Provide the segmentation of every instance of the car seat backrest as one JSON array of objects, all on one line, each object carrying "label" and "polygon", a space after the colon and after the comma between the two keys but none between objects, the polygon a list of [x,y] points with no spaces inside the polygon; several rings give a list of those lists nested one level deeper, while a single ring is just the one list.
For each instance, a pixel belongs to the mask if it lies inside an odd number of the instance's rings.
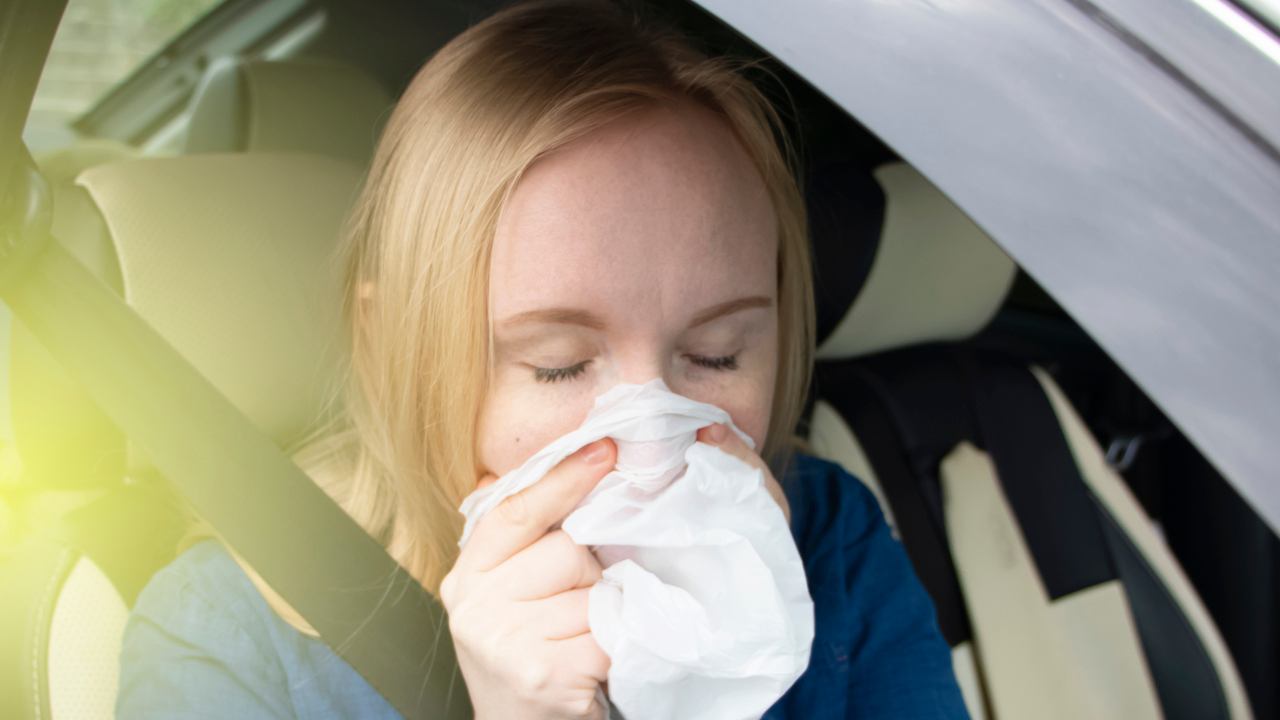
[{"label": "car seat backrest", "polygon": [[[808,209],[811,221],[815,267],[837,269],[831,273],[819,272],[815,280],[819,318],[817,359],[820,363],[869,355],[899,347],[966,338],[986,325],[1003,302],[1016,274],[1016,264],[954,204],[915,169],[904,163],[881,165],[870,179],[862,167],[844,162],[819,169],[809,181]],[[892,526],[894,515],[863,448],[843,417],[819,394],[810,418],[810,440],[823,447],[825,454],[862,479],[875,495]]]},{"label": "car seat backrest", "polygon": [[[247,60],[224,58],[212,64],[191,102],[188,130],[188,152],[304,152],[341,158],[362,166],[368,161],[382,121],[393,101],[376,79],[356,67],[319,60]],[[21,459],[21,483],[47,489],[96,489],[120,483],[127,463],[124,439],[97,407],[17,321],[9,330],[8,367],[11,424],[17,456]],[[53,235],[109,286],[124,292],[116,252],[98,207],[75,179],[85,170],[138,157],[134,148],[108,141],[87,140],[39,159],[40,167],[50,181],[54,196]]]},{"label": "car seat backrest", "polygon": [[[332,370],[339,339],[327,334],[337,323],[340,271],[330,253],[344,214],[354,197],[358,171],[347,163],[320,157],[243,155],[138,160],[95,167],[82,174],[79,186],[61,193],[64,200],[85,206],[78,212],[100,216],[101,230],[68,234],[67,247],[172,342],[265,431],[282,442],[295,441],[322,413],[321,398],[332,396]],[[79,387],[17,322],[12,328],[11,379],[14,432],[26,482],[40,482],[42,487],[99,487],[122,479],[127,460],[124,439]],[[299,173],[317,173],[309,182],[298,183]]]},{"label": "car seat backrest", "polygon": [[[847,311],[818,349],[819,359],[835,359],[869,355],[877,351],[927,342],[965,338],[986,325],[999,307],[1013,280],[1016,268],[1011,259],[957,207],[910,166],[899,163],[881,166],[874,176],[884,191],[885,203],[881,232],[870,237],[875,244],[868,274]],[[820,264],[825,254],[835,252],[829,245],[854,240],[834,237],[817,249]],[[833,193],[848,179],[834,178]],[[839,173],[862,172],[848,167],[831,170]]]},{"label": "car seat backrest", "polygon": [[[342,311],[344,275],[338,252],[344,218],[355,196],[361,171],[341,160],[305,155],[240,154],[146,159],[100,166],[80,174],[79,184],[103,221],[119,271],[119,288],[126,301],[263,431],[283,447],[295,443],[335,411],[346,345]],[[8,554],[0,554],[0,585],[6,588],[6,611],[0,614],[0,635],[21,640],[0,647],[0,695],[18,718],[109,718],[114,705],[120,640],[130,606],[149,575],[171,558],[182,529],[168,498],[144,482],[113,491],[63,517],[57,529]],[[138,479],[151,475],[145,456],[133,455],[127,475]]]},{"label": "car seat backrest", "polygon": [[319,60],[267,60],[226,58],[213,62],[193,96],[187,128],[186,153],[235,152],[304,152],[340,157],[363,166],[371,156],[382,124],[392,105],[392,99],[375,78],[355,66]]},{"label": "car seat backrest", "polygon": [[344,219],[355,198],[360,173],[354,165],[320,156],[245,154],[148,159],[90,169],[79,180],[101,212],[117,253],[125,300],[270,437],[285,446],[297,440],[323,418],[336,391],[336,373],[345,348],[341,322],[343,269],[335,253]]},{"label": "car seat backrest", "polygon": [[[875,172],[884,196],[883,225],[866,271],[853,262],[851,275],[867,277],[846,308],[826,308],[826,317],[841,316],[820,347],[810,439],[815,451],[842,462],[875,491],[937,605],[940,623],[952,646],[956,674],[973,716],[1052,716],[1055,694],[1090,695],[1095,717],[1250,717],[1239,679],[1220,636],[1189,583],[1048,373],[1020,362],[955,343],[982,330],[1007,294],[1015,269],[1013,263],[946,198],[909,167],[896,164]],[[987,553],[956,553],[954,504],[948,505],[943,466],[970,442],[973,459],[954,467],[996,469],[998,489],[965,532],[992,532],[997,513],[1025,559],[1023,588],[1036,588],[1022,620],[1046,623],[1031,634],[1054,638],[1057,650],[994,641],[989,631],[1013,628],[1016,613],[999,609],[1006,598],[981,592],[990,582]],[[851,266],[826,260],[849,238],[839,233],[814,237],[817,268],[845,272]],[[951,473],[952,495],[978,478]],[[818,204],[843,201],[832,182]],[[1059,679],[1052,669],[1067,667],[1074,679]],[[859,193],[861,182],[853,176],[843,186]],[[967,548],[981,546],[982,537],[964,537]],[[988,634],[974,645],[981,624]]]}]

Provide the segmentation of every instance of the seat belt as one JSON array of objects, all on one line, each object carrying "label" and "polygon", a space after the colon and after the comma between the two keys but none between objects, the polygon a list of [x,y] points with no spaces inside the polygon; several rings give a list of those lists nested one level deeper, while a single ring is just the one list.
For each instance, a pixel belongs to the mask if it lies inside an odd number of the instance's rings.
[{"label": "seat belt", "polygon": [[892,388],[874,371],[859,362],[828,366],[829,372],[820,375],[822,396],[834,402],[860,442],[878,476],[885,499],[897,522],[898,534],[920,580],[933,600],[940,628],[949,645],[953,647],[970,639],[971,631],[963,597],[949,550],[941,513],[932,511],[926,490],[929,479],[919,474],[908,449],[920,446],[919,435],[908,411],[896,404]]},{"label": "seat belt", "polygon": [[[986,453],[962,442],[944,460],[940,468],[948,533],[996,718],[1023,717],[1028,709],[1039,708],[1036,716],[1055,717],[1069,694],[1089,703],[1085,717],[1159,719],[1161,712],[1129,610],[1101,530],[1096,509],[1050,405],[1032,375],[1025,368],[980,362],[975,354],[959,350],[954,357],[968,379],[972,408]],[[1097,651],[1106,655],[1101,675],[1073,643],[1071,621],[1050,603],[1076,593],[1089,593],[1072,601],[1087,604],[1092,622],[1108,628]]]},{"label": "seat belt", "polygon": [[323,640],[406,718],[465,718],[471,715],[469,699],[459,673],[444,611],[435,599],[274,444],[128,305],[49,236],[48,192],[28,155],[16,199],[17,226],[0,227],[0,294],[14,313],[193,507],[320,635]]}]

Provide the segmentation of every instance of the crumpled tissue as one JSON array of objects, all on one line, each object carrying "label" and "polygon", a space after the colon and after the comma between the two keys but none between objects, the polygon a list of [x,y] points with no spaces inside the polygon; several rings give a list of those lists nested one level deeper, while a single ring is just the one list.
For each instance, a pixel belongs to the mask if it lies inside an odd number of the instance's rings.
[{"label": "crumpled tissue", "polygon": [[608,436],[617,443],[617,465],[561,524],[563,529],[576,543],[591,547],[603,567],[603,577],[589,592],[588,621],[595,639],[611,660],[607,692],[615,710],[629,720],[669,718],[735,719],[760,717],[807,668],[814,631],[813,608],[799,554],[783,513],[767,491],[760,471],[715,447],[695,441],[698,428],[724,422],[751,447],[752,440],[733,425],[726,411],[673,393],[658,378],[642,385],[622,384],[599,396],[582,426],[550,443],[517,469],[466,497],[460,509],[467,519],[460,545],[465,544],[478,520],[507,497],[534,484],[562,460],[589,443]]}]

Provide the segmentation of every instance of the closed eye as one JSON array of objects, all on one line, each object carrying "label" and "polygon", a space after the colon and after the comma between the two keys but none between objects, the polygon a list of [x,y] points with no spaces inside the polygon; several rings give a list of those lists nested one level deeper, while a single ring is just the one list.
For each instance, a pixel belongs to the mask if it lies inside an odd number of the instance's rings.
[{"label": "closed eye", "polygon": [[[585,370],[590,361],[586,360],[569,366],[553,368],[534,367],[534,379],[539,382],[552,383],[573,380],[580,376]],[[738,355],[734,354],[725,356],[710,356],[686,355],[690,362],[699,367],[717,371],[733,371],[738,369]]]},{"label": "closed eye", "polygon": [[725,356],[712,357],[693,355],[685,356],[695,365],[705,368],[720,371],[730,371],[738,369],[737,354]]},{"label": "closed eye", "polygon": [[534,377],[537,382],[551,383],[575,379],[583,373],[590,361],[586,360],[569,366],[557,368],[548,368],[534,367]]}]

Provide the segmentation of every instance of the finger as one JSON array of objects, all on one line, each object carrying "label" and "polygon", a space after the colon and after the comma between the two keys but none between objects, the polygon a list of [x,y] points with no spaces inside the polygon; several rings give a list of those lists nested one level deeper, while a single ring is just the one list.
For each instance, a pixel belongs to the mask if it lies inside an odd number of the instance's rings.
[{"label": "finger", "polygon": [[558,655],[563,658],[566,665],[574,671],[602,683],[607,680],[610,663],[609,657],[600,647],[591,633],[587,632],[576,636],[553,641]]},{"label": "finger", "polygon": [[577,544],[562,530],[555,530],[548,533],[492,570],[490,580],[505,596],[520,600],[535,600],[576,588],[589,587],[600,579],[602,570],[598,561],[588,548]]},{"label": "finger", "polygon": [[518,604],[519,612],[528,618],[527,622],[531,628],[536,628],[540,638],[554,641],[572,638],[590,632],[588,610],[590,588],[578,588],[540,599],[527,601]]},{"label": "finger", "polygon": [[488,571],[539,539],[571,512],[578,504],[613,467],[616,450],[612,440],[602,439],[583,448],[557,465],[543,478],[529,487],[507,498],[481,519],[463,552],[469,566],[479,571]]},{"label": "finger", "polygon": [[763,473],[765,487],[775,502],[782,510],[785,518],[790,522],[790,508],[784,492],[765,461],[734,432],[727,425],[715,424],[699,429],[697,440],[718,448],[757,469]]},{"label": "finger", "polygon": [[713,424],[700,429],[697,435],[697,440],[716,447],[756,468],[768,472],[767,464],[734,432],[725,424]]}]

